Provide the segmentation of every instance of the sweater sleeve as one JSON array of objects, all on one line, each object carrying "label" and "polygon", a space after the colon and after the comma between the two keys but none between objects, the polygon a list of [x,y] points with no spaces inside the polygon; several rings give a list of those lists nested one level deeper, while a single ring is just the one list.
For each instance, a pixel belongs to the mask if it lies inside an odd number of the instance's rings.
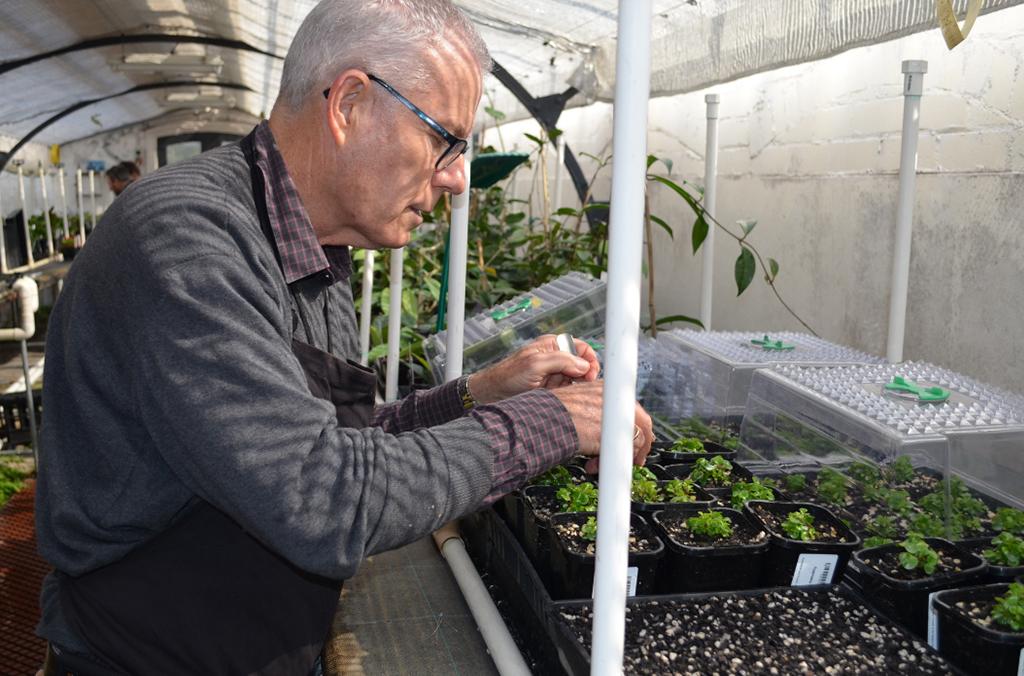
[{"label": "sweater sleeve", "polygon": [[492,438],[481,422],[468,416],[437,427],[393,434],[378,428],[354,429],[339,427],[331,404],[311,396],[300,366],[281,330],[282,307],[263,279],[242,258],[225,253],[206,253],[142,275],[128,311],[133,322],[134,398],[138,416],[163,461],[190,490],[228,514],[269,547],[307,571],[335,578],[349,577],[365,556],[410,542],[478,506],[491,489],[494,458]]}]

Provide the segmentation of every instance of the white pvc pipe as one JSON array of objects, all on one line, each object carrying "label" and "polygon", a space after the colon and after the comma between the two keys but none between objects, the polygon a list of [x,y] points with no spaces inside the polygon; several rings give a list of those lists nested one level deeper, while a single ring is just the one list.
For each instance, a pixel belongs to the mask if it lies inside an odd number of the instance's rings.
[{"label": "white pvc pipe", "polygon": [[[720,98],[718,94],[707,94],[705,98],[707,109],[706,113],[707,121],[706,143],[704,207],[708,215],[716,217],[719,122],[719,110]],[[703,254],[700,319],[706,331],[711,331],[714,267],[715,233],[716,228],[709,218],[707,220],[709,228],[703,247]]]},{"label": "white pvc pipe", "polygon": [[389,314],[388,347],[386,367],[385,396],[385,402],[391,402],[397,400],[397,393],[402,305],[402,293],[403,271],[404,247],[391,250],[390,273],[390,293]]},{"label": "white pvc pipe", "polygon": [[69,236],[68,205],[66,191],[64,169],[63,164],[58,166],[58,177],[60,189],[60,196],[62,208],[63,225],[62,228],[62,240]]},{"label": "white pvc pipe", "polygon": [[501,676],[529,676],[531,672],[510,634],[486,587],[483,583],[467,553],[463,542],[453,525],[449,524],[434,534],[435,541],[442,555],[446,560],[471,611],[494,663]]},{"label": "white pvc pipe", "polygon": [[652,12],[652,0],[619,0],[613,135],[613,168],[609,240],[609,261],[606,321],[606,362],[601,437],[601,497],[598,508],[591,665],[591,675],[621,675],[623,665],[630,509],[630,484],[641,290],[641,268],[647,143],[646,132],[650,83],[650,43]]},{"label": "white pvc pipe", "polygon": [[564,165],[564,153],[565,149],[564,138],[564,134],[560,134],[555,140],[556,152],[556,162],[554,170],[554,184],[553,207],[552,211],[556,211],[562,206],[561,202],[562,198],[562,173]]},{"label": "white pvc pipe", "polygon": [[[8,271],[6,252],[5,230],[4,225],[6,221],[6,214],[3,209],[2,204],[0,204],[0,271],[5,275]],[[0,172],[0,178],[2,178],[2,172]],[[2,194],[2,189],[0,189],[0,194]]]},{"label": "white pvc pipe", "polygon": [[42,200],[43,204],[42,207],[44,218],[47,241],[47,256],[51,258],[54,254],[52,227],[49,212],[49,202],[47,186],[47,174],[45,169],[40,162],[39,168],[39,172]]},{"label": "white pvc pipe", "polygon": [[95,170],[89,170],[89,185],[91,209],[91,229],[94,230],[96,226],[97,210],[95,180]]},{"label": "white pvc pipe", "polygon": [[901,65],[904,76],[904,110],[899,178],[899,190],[893,271],[891,291],[887,349],[887,358],[890,363],[903,362],[903,352],[910,267],[913,217],[913,207],[916,179],[920,108],[924,75],[927,71],[927,60],[907,60]]},{"label": "white pvc pipe", "polygon": [[368,358],[370,338],[371,313],[375,254],[374,250],[366,249],[364,253],[364,259],[362,285],[362,293],[360,317],[360,363],[364,366],[368,365]]},{"label": "white pvc pipe", "polygon": [[84,245],[86,237],[85,232],[84,206],[83,191],[83,172],[79,167],[76,171],[77,175],[77,201],[79,220],[79,227],[81,240],[81,244]]},{"label": "white pvc pipe", "polygon": [[23,164],[18,164],[17,170],[18,176],[19,195],[22,209],[23,227],[27,250],[27,263],[29,267],[33,266],[35,262],[34,260],[33,249],[30,230],[28,221],[29,217],[24,180]]},{"label": "white pvc pipe", "polygon": [[468,151],[464,163],[466,187],[462,193],[453,196],[449,246],[447,317],[445,380],[449,381],[461,377],[463,369],[463,360],[468,236],[470,184],[471,175],[470,170],[471,164]]}]

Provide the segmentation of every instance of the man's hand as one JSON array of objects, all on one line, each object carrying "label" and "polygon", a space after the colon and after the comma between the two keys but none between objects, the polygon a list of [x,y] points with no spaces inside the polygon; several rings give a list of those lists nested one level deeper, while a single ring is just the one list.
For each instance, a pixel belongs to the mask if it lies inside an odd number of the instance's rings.
[{"label": "man's hand", "polygon": [[[600,449],[601,424],[603,400],[603,380],[594,382],[580,383],[574,386],[556,389],[553,393],[567,409],[574,423],[579,441],[579,452],[590,458],[586,465],[586,472],[593,474],[598,472],[598,454]],[[633,444],[633,461],[635,465],[643,465],[649,452],[654,438],[651,418],[638,403],[635,409]]]},{"label": "man's hand", "polygon": [[596,380],[600,367],[595,350],[582,340],[574,340],[578,356],[559,351],[555,335],[546,335],[525,346],[506,359],[471,376],[468,383],[471,394],[479,403],[489,403],[510,397],[537,388],[559,388],[574,381],[589,382]]}]

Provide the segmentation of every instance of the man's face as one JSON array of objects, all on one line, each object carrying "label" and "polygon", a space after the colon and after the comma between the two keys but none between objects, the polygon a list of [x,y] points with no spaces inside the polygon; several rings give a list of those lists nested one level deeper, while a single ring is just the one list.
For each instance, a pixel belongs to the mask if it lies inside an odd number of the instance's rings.
[{"label": "man's face", "polygon": [[114,194],[116,196],[120,195],[130,182],[116,179],[108,176],[107,179],[109,188]]},{"label": "man's face", "polygon": [[[359,118],[353,132],[346,140],[334,177],[331,223],[329,232],[317,231],[322,244],[349,244],[370,248],[396,248],[408,244],[413,230],[422,223],[422,212],[431,210],[444,192],[459,193],[465,189],[465,160],[461,156],[445,169],[435,170],[437,161],[450,145],[437,132],[378,83],[370,81],[365,93],[370,97],[356,114]],[[417,88],[399,92],[450,133],[461,138],[470,135],[482,88],[478,67],[469,55],[456,46],[430,56],[433,75],[430,81]]]}]

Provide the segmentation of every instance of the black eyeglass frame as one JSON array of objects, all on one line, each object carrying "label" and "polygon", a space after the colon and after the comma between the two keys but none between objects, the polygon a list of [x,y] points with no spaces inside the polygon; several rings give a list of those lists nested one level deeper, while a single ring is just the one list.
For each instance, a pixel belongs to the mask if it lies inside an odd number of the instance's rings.
[{"label": "black eyeglass frame", "polygon": [[[367,73],[368,78],[381,86],[407,108],[414,113],[449,145],[435,163],[435,171],[440,171],[447,168],[466,152],[468,147],[468,140],[458,137],[450,132],[384,80],[372,74]],[[330,88],[323,90],[323,95],[325,99],[329,98]]]}]

